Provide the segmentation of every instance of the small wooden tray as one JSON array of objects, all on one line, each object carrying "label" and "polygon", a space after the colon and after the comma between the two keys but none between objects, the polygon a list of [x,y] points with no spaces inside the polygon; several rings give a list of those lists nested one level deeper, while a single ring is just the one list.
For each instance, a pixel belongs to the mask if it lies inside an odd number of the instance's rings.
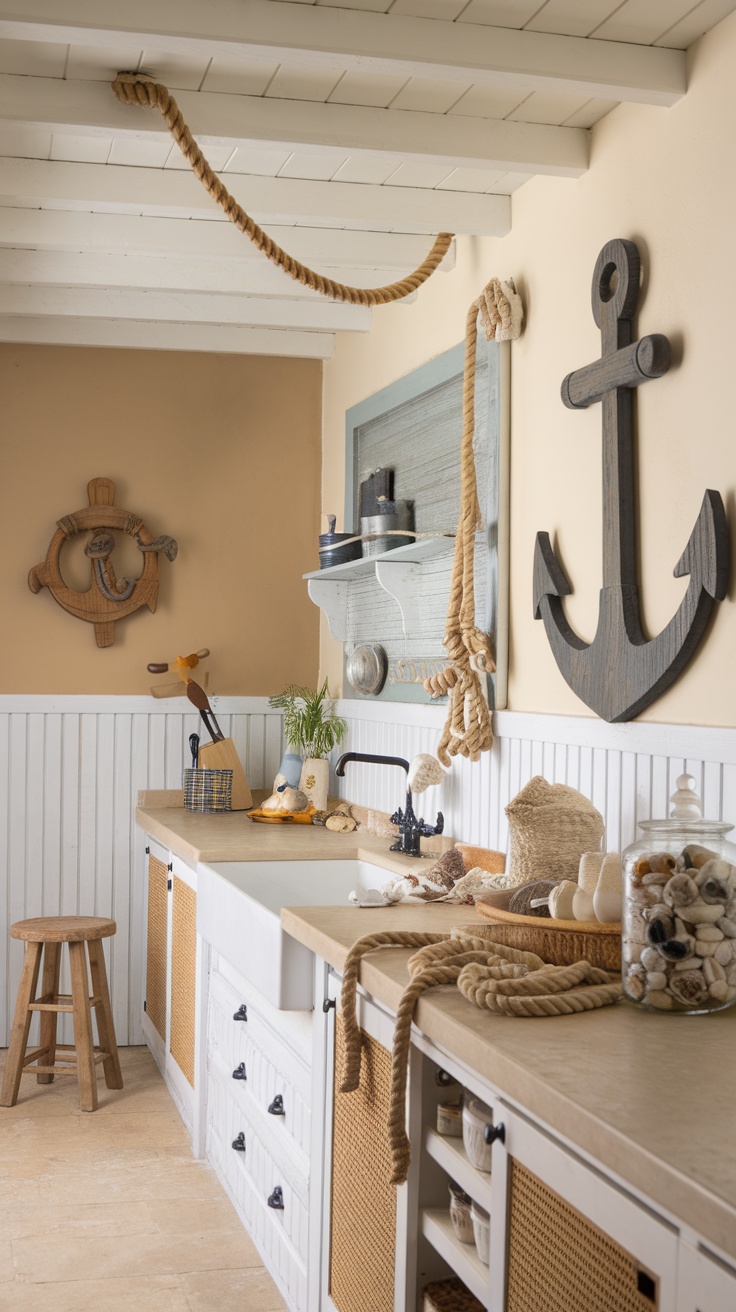
[{"label": "small wooden tray", "polygon": [[479,915],[494,925],[498,932],[498,940],[508,946],[535,953],[550,964],[567,965],[584,959],[605,970],[616,971],[621,969],[621,924],[562,920],[517,914],[478,901],[475,908]]}]

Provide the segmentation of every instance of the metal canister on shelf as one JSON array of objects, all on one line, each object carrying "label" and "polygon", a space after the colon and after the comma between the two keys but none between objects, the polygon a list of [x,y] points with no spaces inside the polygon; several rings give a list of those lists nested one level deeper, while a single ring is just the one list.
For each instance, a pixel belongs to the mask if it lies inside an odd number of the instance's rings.
[{"label": "metal canister on shelf", "polygon": [[340,533],[335,533],[336,516],[331,514],[327,516],[328,522],[328,532],[319,536],[319,568],[323,569],[335,565],[349,562],[361,557],[361,541],[350,542],[346,545],[342,545],[346,540],[355,537],[353,533],[344,532]]},{"label": "metal canister on shelf", "polygon": [[[414,530],[414,502],[406,500],[392,501],[387,500],[379,503],[379,514],[361,517],[361,534],[380,535],[362,543],[362,553],[364,557],[372,557],[403,546],[411,545],[415,539],[413,534],[402,535],[398,530]],[[392,529],[391,533],[385,532]]]}]

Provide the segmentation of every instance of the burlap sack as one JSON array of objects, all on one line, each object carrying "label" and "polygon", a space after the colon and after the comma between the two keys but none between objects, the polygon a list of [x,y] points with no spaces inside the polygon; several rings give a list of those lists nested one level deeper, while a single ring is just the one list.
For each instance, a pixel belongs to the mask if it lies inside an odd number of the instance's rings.
[{"label": "burlap sack", "polygon": [[540,879],[568,879],[576,882],[581,854],[599,849],[604,830],[603,818],[588,799],[574,789],[560,784],[551,784],[540,776],[535,776],[504,809],[509,821],[509,856],[506,868],[512,886]]}]

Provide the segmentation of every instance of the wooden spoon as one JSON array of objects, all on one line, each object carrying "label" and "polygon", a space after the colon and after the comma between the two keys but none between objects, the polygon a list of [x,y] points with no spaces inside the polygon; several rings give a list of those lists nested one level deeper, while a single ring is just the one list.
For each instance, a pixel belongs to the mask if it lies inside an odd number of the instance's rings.
[{"label": "wooden spoon", "polygon": [[198,683],[189,679],[186,685],[186,694],[190,701],[196,706],[207,729],[213,741],[223,741],[224,737],[205,692]]}]

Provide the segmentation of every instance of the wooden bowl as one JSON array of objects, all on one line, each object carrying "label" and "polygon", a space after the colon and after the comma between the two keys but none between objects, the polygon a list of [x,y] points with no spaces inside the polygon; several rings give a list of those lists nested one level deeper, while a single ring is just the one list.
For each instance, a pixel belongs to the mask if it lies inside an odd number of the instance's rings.
[{"label": "wooden bowl", "polygon": [[585,921],[554,920],[550,918],[516,914],[478,901],[476,912],[494,927],[494,938],[508,946],[535,953],[546,962],[557,965],[569,965],[584,959],[593,965],[609,971],[621,971],[621,922],[609,924]]}]

